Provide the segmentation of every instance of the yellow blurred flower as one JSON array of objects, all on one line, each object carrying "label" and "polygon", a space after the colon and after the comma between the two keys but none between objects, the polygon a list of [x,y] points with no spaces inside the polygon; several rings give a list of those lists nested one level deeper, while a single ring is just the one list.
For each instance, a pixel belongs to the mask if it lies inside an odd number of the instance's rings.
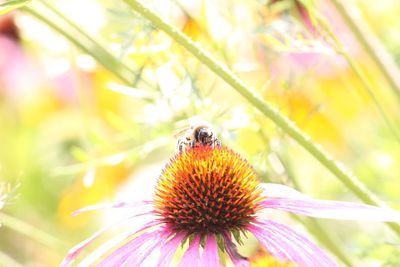
[{"label": "yellow blurred flower", "polygon": [[86,224],[88,219],[85,215],[76,217],[76,218],[70,215],[80,207],[113,198],[117,188],[121,183],[129,174],[129,170],[125,163],[123,162],[112,166],[102,166],[95,169],[89,169],[86,173],[75,180],[72,186],[65,190],[62,195],[58,207],[58,215],[62,223],[66,226],[72,228],[79,228]]},{"label": "yellow blurred flower", "polygon": [[251,257],[250,256],[249,262],[250,260],[250,267],[292,267],[296,266],[291,263],[286,263],[279,260],[269,254],[269,253],[262,249],[259,249],[256,253],[256,254]]}]

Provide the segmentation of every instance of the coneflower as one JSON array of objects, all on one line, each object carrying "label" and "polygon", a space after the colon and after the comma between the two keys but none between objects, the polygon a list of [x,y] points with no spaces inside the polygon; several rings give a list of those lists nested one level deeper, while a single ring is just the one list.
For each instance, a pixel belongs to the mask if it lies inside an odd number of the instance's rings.
[{"label": "coneflower", "polygon": [[[148,220],[141,227],[137,226],[106,242],[99,251],[103,251],[117,243],[122,245],[100,261],[98,266],[141,266],[145,260],[151,256],[159,258],[155,266],[169,266],[176,251],[184,242],[189,244],[180,261],[180,266],[222,266],[220,255],[224,254],[229,256],[235,266],[249,266],[249,261],[237,252],[235,241],[240,244],[245,233],[252,233],[271,255],[279,260],[306,267],[337,266],[334,260],[309,240],[285,225],[266,219],[263,212],[268,209],[278,209],[302,215],[324,218],[355,220],[400,221],[400,213],[387,209],[362,204],[313,199],[285,185],[259,183],[250,164],[233,151],[225,147],[197,146],[178,154],[167,163],[159,178],[152,201],[137,203],[119,203],[89,206],[78,211],[77,213],[106,208],[132,208],[132,213],[120,222],[135,220],[139,216],[143,216]],[[61,266],[70,266],[80,252],[111,227],[107,226],[70,250]],[[149,209],[145,212],[133,211],[139,206]]]}]

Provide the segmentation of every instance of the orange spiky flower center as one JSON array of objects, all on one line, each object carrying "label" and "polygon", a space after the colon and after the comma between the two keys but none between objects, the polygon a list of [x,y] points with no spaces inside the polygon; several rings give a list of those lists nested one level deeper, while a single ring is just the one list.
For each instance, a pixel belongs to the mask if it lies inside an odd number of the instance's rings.
[{"label": "orange spiky flower center", "polygon": [[165,167],[160,177],[155,191],[154,200],[155,211],[173,231],[181,231],[191,234],[196,234],[223,233],[229,231],[242,230],[251,220],[253,216],[259,208],[259,202],[261,198],[261,193],[255,173],[250,165],[236,153],[229,149],[224,147],[197,146],[175,156]]}]

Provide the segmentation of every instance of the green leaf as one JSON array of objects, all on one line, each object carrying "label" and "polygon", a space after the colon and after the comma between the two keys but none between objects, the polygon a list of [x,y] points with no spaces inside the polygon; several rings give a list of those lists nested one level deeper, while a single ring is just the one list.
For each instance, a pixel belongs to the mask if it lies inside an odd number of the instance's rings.
[{"label": "green leaf", "polygon": [[0,4],[0,15],[3,15],[13,10],[21,7],[29,3],[32,0],[11,0],[13,1],[8,1]]}]

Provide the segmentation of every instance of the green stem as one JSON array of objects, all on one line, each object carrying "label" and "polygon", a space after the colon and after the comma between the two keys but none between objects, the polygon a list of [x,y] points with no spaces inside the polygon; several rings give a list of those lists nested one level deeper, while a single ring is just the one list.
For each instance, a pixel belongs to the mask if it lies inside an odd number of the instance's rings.
[{"label": "green stem", "polygon": [[375,95],[372,88],[368,82],[365,75],[359,67],[347,52],[343,52],[342,54],[346,60],[353,71],[356,75],[370,97],[373,101],[379,113],[383,119],[385,123],[397,141],[400,143],[400,138],[396,130],[383,108],[380,104]]},{"label": "green stem", "polygon": [[98,62],[126,84],[131,85],[135,77],[135,71],[118,60],[95,40],[87,34],[79,27],[70,21],[55,8],[45,1],[43,5],[36,1],[36,5],[25,6],[22,10],[42,21],[50,27],[64,36],[72,43],[80,49],[93,57]]},{"label": "green stem", "polygon": [[14,259],[2,251],[0,251],[0,263],[3,265],[0,265],[0,266],[17,267],[23,267],[23,265],[19,263]]},{"label": "green stem", "polygon": [[[107,59],[104,63],[108,64],[103,64],[107,69],[114,68],[118,64],[117,68],[119,68],[129,76],[129,79],[135,80],[139,78],[135,74],[136,71],[122,62],[116,58],[110,53],[98,42],[91,36],[83,30],[83,28],[77,25],[69,19],[61,12],[49,3],[48,1],[42,0],[41,2],[52,12],[58,17],[60,18],[74,30],[78,32],[81,36],[89,40],[100,52],[99,57],[103,57]],[[98,61],[101,62],[103,61]]]},{"label": "green stem", "polygon": [[29,3],[31,1],[29,0],[11,0],[9,1],[2,1],[2,3],[0,3],[0,16],[7,14],[7,13],[19,8]]},{"label": "green stem", "polygon": [[0,212],[0,224],[22,234],[50,248],[56,248],[60,250],[64,250],[66,246],[62,242],[45,232],[36,228],[29,224],[25,222],[2,212]]},{"label": "green stem", "polygon": [[299,216],[292,214],[291,213],[291,217],[292,217],[304,225],[311,234],[316,237],[317,240],[321,243],[341,260],[345,265],[349,267],[353,267],[354,265],[351,261],[346,255],[343,251],[341,247],[336,244],[335,240],[331,239],[333,238],[327,234],[327,232],[321,224],[316,219],[312,218],[302,218]]},{"label": "green stem", "polygon": [[[309,136],[300,130],[292,121],[282,114],[274,107],[250,91],[242,81],[230,70],[221,63],[217,61],[207,52],[180,31],[163,20],[155,13],[136,0],[124,0],[131,8],[149,20],[157,27],[167,33],[173,39],[189,51],[199,60],[209,68],[252,104],[263,114],[270,119],[303,147],[340,180],[356,195],[365,203],[377,205],[385,205],[380,200],[361,183],[359,179],[345,169],[342,165],[337,162],[318,145],[312,142]],[[391,223],[389,225],[400,237],[400,225]]]},{"label": "green stem", "polygon": [[351,12],[352,9],[344,1],[340,0],[330,0],[336,9],[345,21],[347,26],[352,32],[359,42],[367,52],[378,67],[386,79],[389,83],[394,93],[400,102],[400,79],[397,77],[400,77],[400,72],[398,68],[392,58],[387,52],[381,43],[368,28],[368,27],[365,23],[360,16],[357,16]]},{"label": "green stem", "polygon": [[[335,240],[318,220],[314,218],[302,218],[299,216],[292,214],[291,216],[304,225],[310,233],[317,238],[317,240],[321,243],[341,260],[345,265],[349,267],[355,266],[343,250],[341,245],[338,244],[336,240]],[[286,152],[282,151],[281,156],[278,152],[277,155],[284,167],[286,174],[289,179],[293,184],[294,188],[302,192],[301,187],[295,175],[292,170],[291,163],[289,157]]]},{"label": "green stem", "polygon": [[329,22],[320,15],[319,14],[315,14],[320,24],[325,31],[332,40],[334,44],[332,44],[335,48],[337,53],[343,56],[356,76],[360,82],[362,86],[372,100],[380,115],[386,125],[399,144],[400,142],[400,137],[397,132],[391,121],[387,115],[383,107],[379,102],[376,96],[372,87],[368,81],[364,73],[359,66],[353,59],[350,55],[345,48],[344,44],[342,42],[334,32]]},{"label": "green stem", "polygon": [[[304,225],[307,229],[315,238],[335,255],[339,259],[348,267],[353,267],[354,265],[344,252],[341,245],[334,239],[329,235],[327,230],[321,225],[317,219],[309,217],[310,218],[303,218],[295,214],[290,214],[290,217]],[[301,192],[300,186],[292,170],[288,157],[285,154],[282,159],[279,154],[276,154],[283,165],[285,169],[286,174],[289,180],[293,183],[293,187]],[[267,177],[263,181],[267,182],[271,182]]]}]

